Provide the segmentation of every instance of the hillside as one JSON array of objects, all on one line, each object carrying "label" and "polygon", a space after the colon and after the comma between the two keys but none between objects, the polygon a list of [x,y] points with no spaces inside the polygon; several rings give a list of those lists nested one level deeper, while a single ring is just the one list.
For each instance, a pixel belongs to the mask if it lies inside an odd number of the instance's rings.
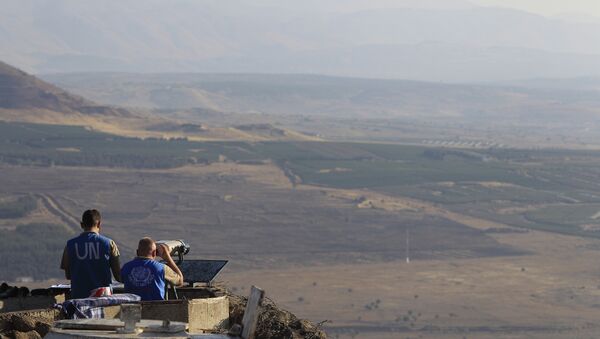
[{"label": "hillside", "polygon": [[51,84],[41,80],[18,69],[0,61],[0,109],[13,110],[45,110],[64,113],[66,115],[71,115],[80,113],[96,115],[130,117],[133,115],[126,110],[106,106],[98,105],[81,97],[71,94]]},{"label": "hillside", "polygon": [[214,128],[201,123],[192,124],[150,115],[144,110],[131,110],[117,107],[112,104],[99,104],[74,94],[0,61],[0,120],[6,121],[85,126],[96,130],[125,136],[171,138],[187,137],[192,139],[211,140],[249,140],[254,141],[277,140],[306,140],[314,138],[289,130],[285,130],[266,125],[261,128],[250,128],[244,125],[235,127],[229,126]]},{"label": "hillside", "polygon": [[81,125],[107,131],[111,130],[116,131],[122,129],[117,127],[119,123],[123,124],[127,121],[135,121],[142,118],[125,109],[117,108],[107,105],[100,105],[71,93],[0,61],[0,120],[56,124]]}]

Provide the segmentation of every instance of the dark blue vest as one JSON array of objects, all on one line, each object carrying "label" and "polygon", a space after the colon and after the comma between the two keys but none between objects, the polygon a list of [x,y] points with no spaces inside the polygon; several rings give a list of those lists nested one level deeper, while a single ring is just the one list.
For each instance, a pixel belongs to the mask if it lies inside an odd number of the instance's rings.
[{"label": "dark blue vest", "polygon": [[112,279],[110,266],[111,240],[108,238],[93,232],[85,232],[75,238],[71,239],[67,242],[67,248],[69,260],[71,276],[71,298],[87,298],[93,289],[110,286]]},{"label": "dark blue vest", "polygon": [[138,257],[124,265],[121,270],[121,276],[124,282],[125,292],[139,295],[143,301],[154,300],[165,300],[165,268],[163,264],[155,260]]}]

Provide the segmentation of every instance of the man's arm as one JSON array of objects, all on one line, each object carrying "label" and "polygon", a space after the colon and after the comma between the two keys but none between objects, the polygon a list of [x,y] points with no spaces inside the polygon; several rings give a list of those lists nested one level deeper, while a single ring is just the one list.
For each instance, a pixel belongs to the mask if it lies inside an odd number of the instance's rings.
[{"label": "man's arm", "polygon": [[115,242],[111,240],[111,252],[109,262],[112,273],[116,281],[121,282],[122,282],[121,274],[120,259],[120,253]]},{"label": "man's arm", "polygon": [[170,255],[170,250],[167,245],[161,244],[157,244],[162,248],[158,252],[165,262],[166,267],[165,268],[165,280],[169,282],[175,286],[183,286],[184,282],[183,274],[179,268],[175,263]]},{"label": "man's arm", "polygon": [[115,256],[117,257],[111,257],[110,260],[110,265],[112,273],[116,281],[121,282],[122,282],[121,273],[120,260],[120,256]]},{"label": "man's arm", "polygon": [[59,267],[65,271],[65,278],[69,280],[71,279],[70,265],[67,247],[66,245],[63,252],[61,263]]}]

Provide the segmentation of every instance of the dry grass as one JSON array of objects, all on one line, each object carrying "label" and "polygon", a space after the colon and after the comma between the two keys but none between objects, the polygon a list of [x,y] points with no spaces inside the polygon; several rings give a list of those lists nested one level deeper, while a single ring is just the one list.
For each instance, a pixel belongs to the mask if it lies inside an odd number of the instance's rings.
[{"label": "dry grass", "polygon": [[9,109],[0,109],[0,120],[15,122],[23,122],[43,124],[85,126],[94,130],[122,136],[144,138],[187,138],[192,141],[245,141],[252,142],[282,140],[291,141],[318,141],[322,139],[285,129],[285,136],[267,136],[228,127],[210,127],[197,132],[169,131],[158,131],[152,130],[152,126],[164,124],[174,125],[180,122],[142,114],[137,116],[127,117],[83,114],[76,112],[65,113],[42,109],[15,110]]},{"label": "dry grass", "polygon": [[[353,329],[361,332],[357,338],[383,338],[416,337],[420,335],[425,338],[461,338],[465,335],[469,338],[565,338],[588,334],[594,337],[600,334],[600,327],[592,326],[600,315],[600,291],[597,280],[597,251],[585,248],[600,242],[537,232],[524,234],[496,235],[499,241],[534,251],[534,255],[503,258],[421,261],[355,265],[343,265],[282,270],[262,270],[240,273],[228,272],[221,277],[234,286],[247,286],[257,284],[266,289],[269,296],[298,315],[317,321],[325,319],[332,320],[331,329]],[[395,328],[407,326],[413,330],[401,330],[402,333],[374,331],[377,326]],[[402,320],[410,311],[418,319],[407,322]],[[378,307],[368,310],[365,305],[372,305],[379,299]],[[428,330],[426,326],[438,328],[440,332]]]}]

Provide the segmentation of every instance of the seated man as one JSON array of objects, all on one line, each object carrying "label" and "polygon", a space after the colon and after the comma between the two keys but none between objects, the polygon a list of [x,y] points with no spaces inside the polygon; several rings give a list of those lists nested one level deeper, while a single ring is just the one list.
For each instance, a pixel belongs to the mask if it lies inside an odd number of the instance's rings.
[{"label": "seated man", "polygon": [[[145,237],[140,240],[137,251],[137,257],[123,266],[121,273],[126,293],[132,293],[140,296],[143,301],[156,300],[164,300],[166,293],[166,282],[175,286],[179,286],[183,285],[183,274],[170,256],[170,250],[167,245],[161,244],[157,245],[151,238]],[[154,260],[157,256],[162,257],[165,263]]]},{"label": "seated man", "polygon": [[121,281],[120,274],[119,251],[114,241],[106,237],[99,234],[101,227],[101,217],[100,212],[94,209],[85,211],[82,216],[81,226],[84,231],[80,235],[68,241],[63,252],[61,267],[65,272],[65,277],[71,281],[71,298],[77,299],[89,297],[98,290],[105,289],[110,289],[111,279],[111,271],[117,281]]}]

